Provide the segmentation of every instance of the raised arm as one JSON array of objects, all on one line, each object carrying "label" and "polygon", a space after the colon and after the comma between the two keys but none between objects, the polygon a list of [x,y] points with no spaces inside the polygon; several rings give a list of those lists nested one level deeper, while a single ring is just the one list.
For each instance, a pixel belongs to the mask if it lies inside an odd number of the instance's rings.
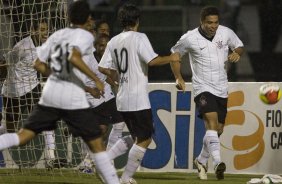
[{"label": "raised arm", "polygon": [[167,64],[173,62],[180,62],[180,57],[178,53],[174,53],[168,56],[158,56],[151,61],[150,61],[148,65],[151,66],[158,66]]}]

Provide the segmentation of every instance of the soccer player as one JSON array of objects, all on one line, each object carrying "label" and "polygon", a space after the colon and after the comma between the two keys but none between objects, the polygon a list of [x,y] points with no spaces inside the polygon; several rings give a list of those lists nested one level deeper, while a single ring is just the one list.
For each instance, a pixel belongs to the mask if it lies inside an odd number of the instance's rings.
[{"label": "soccer player", "polygon": [[99,63],[105,51],[106,46],[110,39],[109,35],[104,33],[99,33],[101,34],[96,34],[94,45],[95,48],[94,55],[98,63]]},{"label": "soccer player", "polygon": [[[111,93],[111,97],[110,101],[112,105],[110,105],[109,110],[112,114],[112,118],[113,124],[112,129],[109,135],[107,147],[107,149],[109,152],[110,157],[113,159],[120,155],[119,150],[123,153],[127,151],[127,149],[131,147],[131,142],[132,142],[130,137],[125,137],[125,139],[120,140],[127,144],[121,145],[117,144],[118,146],[119,151],[115,149],[111,150],[112,146],[122,137],[122,133],[125,126],[125,123],[121,114],[117,111],[116,104],[115,96],[112,96],[112,94],[117,92],[117,88],[118,86],[116,82],[117,81],[117,77],[116,74],[114,78],[112,81],[110,77],[106,78],[106,82],[105,85],[109,85],[107,83],[111,84],[113,90],[109,90],[110,95]],[[96,59],[99,63],[105,51],[106,46],[109,41],[110,37],[106,34],[102,33],[97,35],[94,45],[95,49],[94,55]]]},{"label": "soccer player", "polygon": [[[45,76],[49,76],[43,90],[39,103],[35,106],[24,127],[18,133],[10,133],[0,136],[0,150],[14,146],[24,145],[42,131],[55,129],[57,125],[57,121],[61,119],[66,122],[71,133],[75,136],[80,136],[87,144],[92,152],[91,158],[95,160],[96,167],[102,175],[107,184],[115,184],[119,183],[115,168],[112,165],[105,150],[101,130],[97,122],[99,115],[93,113],[89,107],[90,107],[86,97],[85,89],[90,92],[91,89],[84,87],[81,81],[77,78],[77,73],[81,72],[94,80],[99,93],[102,93],[104,86],[102,82],[97,77],[85,64],[82,59],[83,55],[91,54],[94,40],[93,36],[86,30],[91,19],[89,6],[84,0],[79,0],[70,4],[68,13],[70,21],[73,26],[69,28],[62,29],[52,34],[43,45],[37,48],[37,58],[34,63],[34,67]],[[50,67],[45,63],[50,59]]]},{"label": "soccer player", "polygon": [[[179,41],[171,49],[172,53],[178,53],[182,56],[189,52],[190,63],[192,70],[192,82],[194,93],[194,100],[199,111],[199,117],[204,119],[206,129],[206,133],[203,139],[203,145],[201,153],[194,161],[199,173],[199,178],[204,180],[207,179],[207,163],[210,155],[212,156],[213,164],[217,179],[224,179],[224,173],[226,169],[225,163],[221,161],[219,136],[223,133],[223,129],[227,112],[228,84],[227,74],[225,68],[226,62],[232,62],[236,63],[240,58],[243,52],[243,43],[232,30],[226,27],[219,25],[219,12],[217,8],[210,6],[202,9],[200,15],[200,26],[194,29],[189,31],[181,37]],[[177,80],[178,87],[184,89],[185,85],[180,73],[180,63],[173,63],[174,66],[173,71]]]},{"label": "soccer player", "polygon": [[135,5],[126,4],[119,9],[118,18],[123,28],[123,32],[112,38],[108,43],[104,54],[99,64],[99,70],[104,73],[108,74],[106,69],[110,68],[116,70],[119,76],[119,86],[116,98],[117,108],[122,114],[126,124],[135,142],[129,152],[128,159],[125,169],[121,177],[120,181],[125,184],[136,183],[136,181],[132,178],[140,164],[148,147],[151,142],[154,131],[151,108],[149,99],[147,86],[148,84],[148,65],[150,66],[163,65],[172,62],[178,62],[180,59],[178,54],[172,54],[169,56],[162,57],[155,53],[146,35],[147,34],[137,32],[139,25],[140,10]]},{"label": "soccer player", "polygon": [[94,30],[96,35],[102,34],[106,34],[106,35],[110,36],[110,27],[107,21],[103,19],[98,19],[100,20],[96,20],[94,26]]},{"label": "soccer player", "polygon": [[[41,92],[41,86],[39,80],[37,76],[37,72],[32,66],[32,64],[35,59],[37,55],[36,48],[46,41],[48,34],[48,19],[33,19],[31,27],[31,34],[17,43],[16,44],[11,51],[5,54],[5,64],[1,70],[1,72],[7,69],[7,74],[4,81],[2,90],[5,115],[6,125],[7,132],[14,132],[18,129],[19,123],[22,119],[23,114],[28,114],[32,111],[32,107],[37,103],[38,103]],[[46,168],[50,167],[50,163],[53,163],[55,156],[54,149],[55,151],[55,136],[53,131],[47,131],[43,133],[45,138],[46,146]]]},{"label": "soccer player", "polygon": [[[113,159],[120,155],[124,153],[133,145],[133,141],[130,135],[122,138],[122,131],[125,125],[123,118],[120,112],[117,111],[115,97],[110,85],[109,86],[108,82],[115,86],[114,82],[109,82],[109,78],[98,70],[98,64],[99,58],[101,58],[104,52],[106,46],[109,39],[109,35],[101,33],[96,36],[96,39],[94,44],[95,48],[92,49],[96,50],[92,54],[82,57],[88,67],[104,82],[105,88],[105,92],[103,96],[98,99],[94,97],[88,93],[87,96],[89,102],[94,113],[97,113],[103,116],[99,120],[100,126],[103,131],[103,134],[106,135],[109,126],[111,123],[113,127],[109,136],[108,140],[107,149],[109,152],[109,158]],[[95,165],[89,156],[88,150],[83,146],[82,148],[86,155],[81,167],[80,166],[79,170],[85,173],[92,173],[94,165]],[[86,86],[92,88],[96,87],[94,82],[90,78],[82,76],[79,76]],[[119,145],[118,143],[114,148],[111,147],[119,140]],[[95,31],[91,33],[95,36]],[[101,56],[97,59],[96,61],[97,56]]]},{"label": "soccer player", "polygon": [[16,44],[11,51],[4,55],[6,63],[5,64],[7,72],[6,80],[4,81],[2,91],[4,103],[7,132],[16,132],[18,124],[21,119],[21,115],[26,111],[30,113],[32,106],[38,102],[41,91],[41,87],[37,76],[37,72],[32,66],[33,61],[36,59],[36,48],[46,41],[48,34],[48,23],[46,19],[39,20],[33,21],[31,30],[31,34],[17,43]]}]

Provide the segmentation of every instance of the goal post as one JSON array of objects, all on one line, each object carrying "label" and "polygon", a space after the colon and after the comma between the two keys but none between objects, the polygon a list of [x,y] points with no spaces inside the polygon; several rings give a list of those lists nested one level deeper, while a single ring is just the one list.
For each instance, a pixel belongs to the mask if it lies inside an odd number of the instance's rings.
[{"label": "goal post", "polygon": [[[48,35],[50,35],[57,30],[68,26],[67,13],[67,7],[70,0],[0,0],[0,59],[3,60],[8,53],[13,50],[13,47],[22,40],[34,33],[32,31],[33,22],[36,21],[40,22],[41,19],[48,19]],[[7,168],[45,168],[44,164],[46,155],[46,148],[44,134],[39,134],[36,138],[26,145],[21,147],[13,148],[0,152],[0,167]],[[55,158],[58,163],[57,167],[62,166],[71,168],[75,167],[80,163],[82,158],[80,150],[80,139],[71,137],[67,132],[65,124],[60,122],[56,131],[55,129]],[[0,96],[2,102],[1,107],[3,117],[2,121],[2,125],[5,125],[7,121],[5,114],[8,107],[12,105],[18,105],[19,112],[11,111],[18,117],[19,125],[15,126],[17,130],[21,126],[27,118],[30,112],[29,108],[21,111],[21,106],[34,106],[33,102],[39,100],[32,96],[24,103],[10,104],[16,101],[7,102],[5,103],[2,98],[6,95],[1,93]],[[7,75],[3,75],[3,66],[11,67],[14,69],[17,67],[28,67],[25,65],[20,63],[20,58],[16,61],[7,61],[0,63],[1,70],[0,91],[1,92],[1,87],[4,81],[12,81],[15,76],[9,74],[14,71],[7,69]],[[42,79],[38,74],[38,80],[43,83]],[[18,97],[12,96],[13,99]]]}]

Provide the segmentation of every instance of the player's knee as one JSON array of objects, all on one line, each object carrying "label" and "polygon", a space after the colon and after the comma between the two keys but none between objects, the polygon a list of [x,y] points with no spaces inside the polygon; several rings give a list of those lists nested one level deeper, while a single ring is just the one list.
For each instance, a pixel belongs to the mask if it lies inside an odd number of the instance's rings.
[{"label": "player's knee", "polygon": [[143,145],[148,146],[152,141],[152,140],[151,136],[145,136],[143,137],[137,137],[137,144],[145,144]]},{"label": "player's knee", "polygon": [[24,145],[28,143],[26,142],[28,142],[36,136],[36,133],[31,130],[25,129],[20,129],[22,130],[17,133],[19,138],[19,145]]},{"label": "player's knee", "polygon": [[105,140],[101,137],[100,137],[93,139],[85,139],[85,137],[82,137],[82,138],[89,148],[93,153],[97,153],[105,150],[104,141]]}]

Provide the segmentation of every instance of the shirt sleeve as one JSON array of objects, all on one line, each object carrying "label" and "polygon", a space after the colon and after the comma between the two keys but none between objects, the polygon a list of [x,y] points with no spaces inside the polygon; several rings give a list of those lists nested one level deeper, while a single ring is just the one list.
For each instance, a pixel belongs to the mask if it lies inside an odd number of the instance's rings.
[{"label": "shirt sleeve", "polygon": [[69,47],[76,47],[80,51],[82,55],[85,55],[92,54],[93,50],[93,46],[94,38],[92,34],[86,31],[82,30],[80,30],[80,33],[74,41],[70,43]]},{"label": "shirt sleeve", "polygon": [[11,51],[10,51],[6,54],[3,55],[7,63],[7,64],[12,65],[17,64],[20,59],[20,54],[19,50],[13,50]]},{"label": "shirt sleeve", "polygon": [[48,60],[50,56],[52,43],[53,43],[53,36],[55,35],[51,35],[46,41],[45,43],[44,43],[40,46],[36,48],[37,54],[38,59],[43,62],[47,63]]},{"label": "shirt sleeve", "polygon": [[110,45],[109,47],[110,43],[109,45],[110,42],[109,42],[106,47],[105,51],[98,66],[102,67],[103,68],[107,68],[116,70],[116,67],[114,66],[112,57],[110,51]]},{"label": "shirt sleeve", "polygon": [[32,52],[32,48],[31,44],[32,44],[28,38],[30,37],[28,37],[23,39],[17,43],[16,44],[11,51],[10,51],[6,54],[4,56],[7,62],[7,63],[11,64],[15,64],[22,60],[25,56],[26,55],[31,53]]},{"label": "shirt sleeve", "polygon": [[188,51],[189,47],[188,38],[189,32],[185,33],[187,34],[182,35],[180,39],[177,42],[171,49],[172,54],[173,53],[178,52],[181,56],[181,57],[185,55]]},{"label": "shirt sleeve", "polygon": [[234,31],[228,28],[227,27],[228,31],[228,35],[229,37],[228,41],[228,45],[231,50],[233,50],[239,47],[244,47],[243,43],[242,42],[239,38],[234,32]]},{"label": "shirt sleeve", "polygon": [[137,50],[140,59],[145,62],[148,63],[158,56],[159,55],[155,53],[150,42],[148,38],[145,34],[141,34],[141,35],[138,41],[139,42],[138,45],[138,52]]}]

